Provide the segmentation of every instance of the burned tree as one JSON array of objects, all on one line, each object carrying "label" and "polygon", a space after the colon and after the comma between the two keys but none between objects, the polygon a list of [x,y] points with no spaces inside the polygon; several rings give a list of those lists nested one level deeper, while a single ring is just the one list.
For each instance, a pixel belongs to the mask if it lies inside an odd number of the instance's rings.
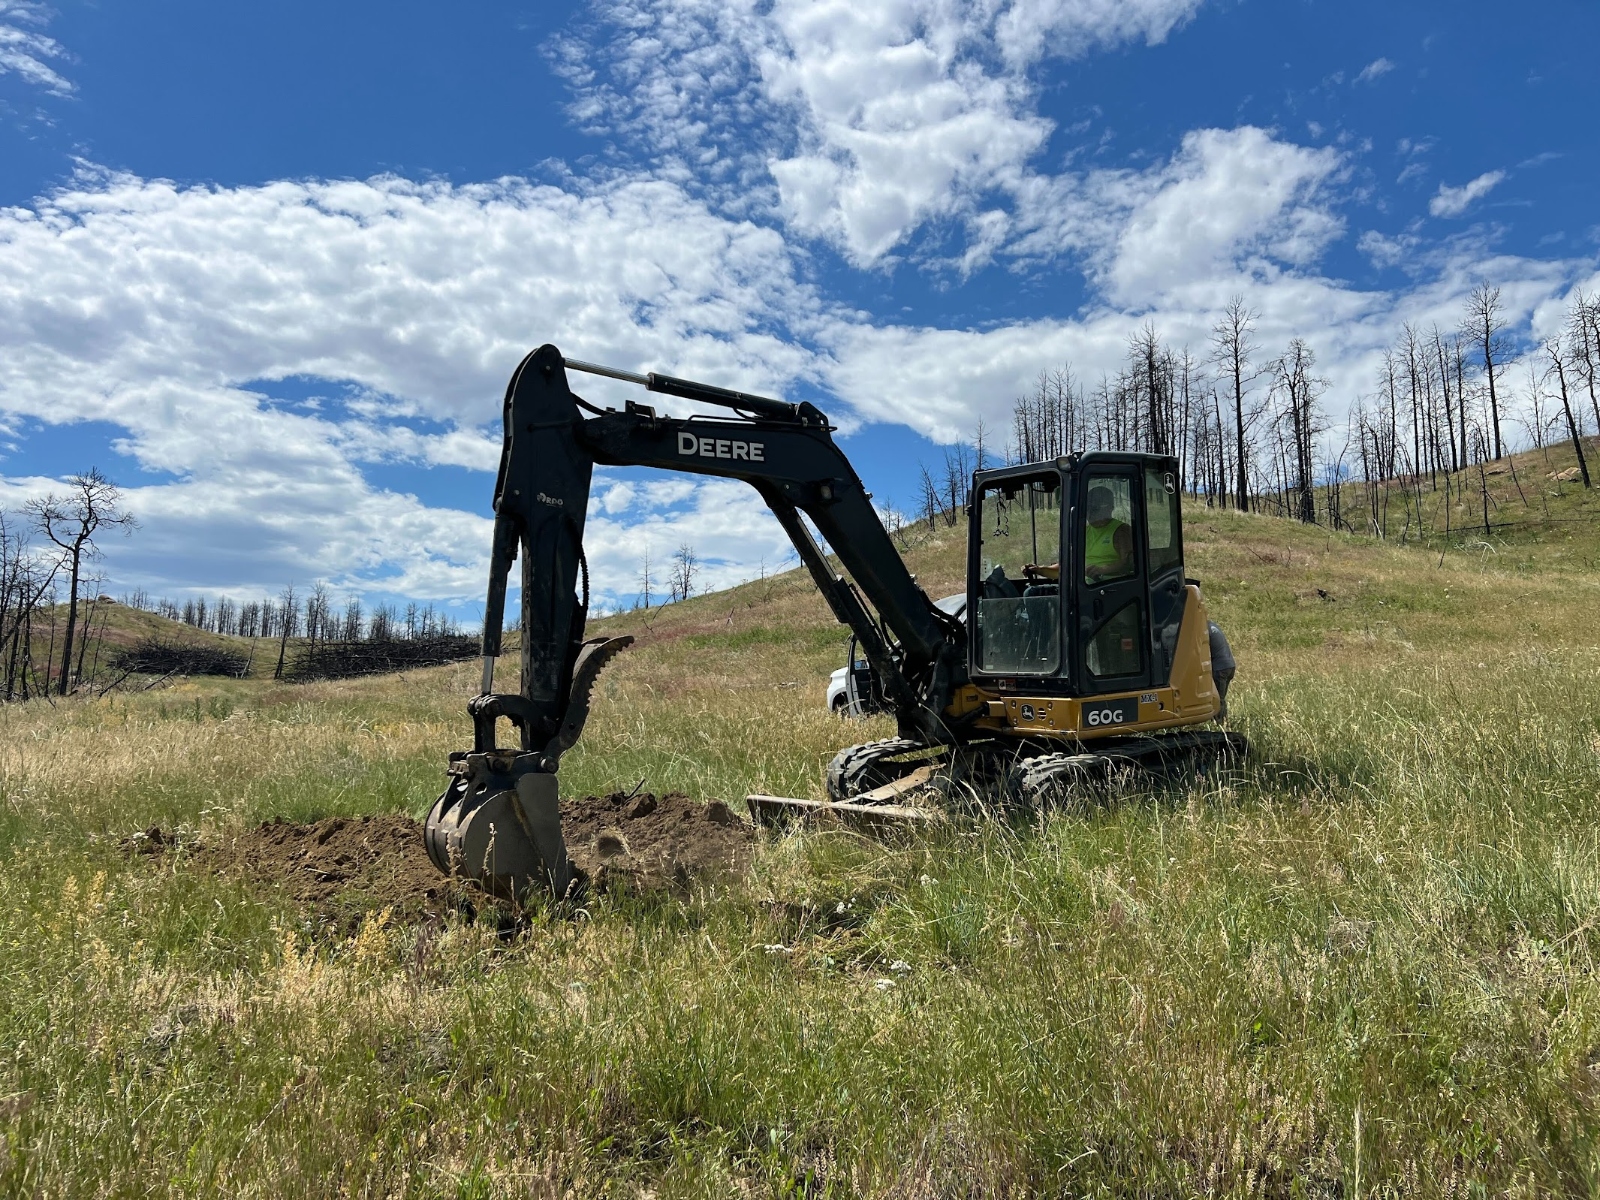
[{"label": "burned tree", "polygon": [[1308,524],[1315,523],[1314,438],[1320,430],[1316,410],[1317,399],[1326,384],[1314,376],[1315,354],[1301,338],[1294,338],[1285,352],[1274,364],[1275,386],[1281,401],[1281,418],[1287,438],[1285,448],[1285,480],[1294,499],[1292,509],[1297,519]]},{"label": "burned tree", "polygon": [[78,594],[81,571],[85,558],[92,558],[99,550],[94,538],[102,529],[120,529],[126,534],[136,527],[135,517],[121,509],[121,490],[92,467],[88,472],[71,478],[72,491],[64,496],[54,494],[29,502],[27,508],[37,527],[61,551],[61,560],[70,577],[67,618],[63,638],[58,694],[65,696],[71,686],[74,641],[78,615]]},{"label": "burned tree", "polygon": [[1589,469],[1583,447],[1578,423],[1574,416],[1569,393],[1567,378],[1568,363],[1565,348],[1561,338],[1555,337],[1546,342],[1545,348],[1549,361],[1549,371],[1556,377],[1566,423],[1577,460],[1584,489],[1592,487]]},{"label": "burned tree", "polygon": [[1251,356],[1255,349],[1252,334],[1258,315],[1247,307],[1242,295],[1235,295],[1228,303],[1221,318],[1213,328],[1211,363],[1216,365],[1229,387],[1233,405],[1236,446],[1235,478],[1237,491],[1235,504],[1241,512],[1249,510],[1249,483],[1246,442],[1248,433],[1244,401],[1247,386],[1254,378]]},{"label": "burned tree", "polygon": [[1500,289],[1484,281],[1474,288],[1468,299],[1463,331],[1481,358],[1486,377],[1493,456],[1497,460],[1504,456],[1501,428],[1500,404],[1497,384],[1511,350],[1507,337]]}]

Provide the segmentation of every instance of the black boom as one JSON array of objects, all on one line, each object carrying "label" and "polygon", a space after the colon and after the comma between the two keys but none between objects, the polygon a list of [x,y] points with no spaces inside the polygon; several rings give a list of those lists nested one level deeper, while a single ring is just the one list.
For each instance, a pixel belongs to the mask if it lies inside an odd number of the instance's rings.
[{"label": "black boom", "polygon": [[[559,895],[568,877],[553,784],[557,761],[581,730],[590,686],[601,665],[632,639],[583,641],[589,598],[582,536],[594,465],[647,466],[743,480],[753,486],[774,513],[835,614],[858,638],[905,736],[927,746],[955,741],[943,715],[955,688],[967,680],[965,625],[937,609],[906,568],[852,466],[834,443],[826,416],[809,403],[790,403],[661,375],[638,375],[565,359],[548,343],[526,357],[513,375],[504,402],[504,442],[494,498],[495,526],[483,639],[484,693],[469,705],[475,724],[474,749],[452,762],[453,781],[429,817],[427,847],[441,869],[465,872],[511,892],[541,873]],[[630,401],[622,411],[597,408],[570,391],[567,368],[623,379],[652,391],[733,410],[739,416],[674,418]],[[521,684],[518,694],[492,693],[493,663],[500,654],[509,568],[522,557]],[[518,728],[519,746],[504,751],[495,745],[495,725],[502,716]],[[847,573],[835,572],[801,515],[809,518]],[[514,847],[513,818],[528,837]]]}]

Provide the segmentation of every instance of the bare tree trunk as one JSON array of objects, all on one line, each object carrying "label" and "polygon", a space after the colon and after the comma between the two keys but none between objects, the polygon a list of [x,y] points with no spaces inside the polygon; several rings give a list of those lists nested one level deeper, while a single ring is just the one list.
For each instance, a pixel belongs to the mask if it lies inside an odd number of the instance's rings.
[{"label": "bare tree trunk", "polygon": [[273,676],[274,680],[281,680],[283,676],[287,642],[292,633],[297,617],[297,606],[293,585],[285,587],[282,596],[282,606],[280,616],[280,642],[279,653]]},{"label": "bare tree trunk", "polygon": [[1246,441],[1246,422],[1243,407],[1244,387],[1252,349],[1251,334],[1256,315],[1247,308],[1242,295],[1236,295],[1229,302],[1220,321],[1213,329],[1213,360],[1223,367],[1232,383],[1234,412],[1236,423],[1236,505],[1240,511],[1249,511],[1248,465]]},{"label": "bare tree trunk", "polygon": [[[1443,342],[1436,325],[1433,329],[1433,338],[1439,370],[1444,404],[1444,423],[1450,453],[1449,468],[1452,473],[1460,469],[1461,459],[1458,457],[1454,423],[1454,417],[1448,371]],[[1462,451],[1464,457],[1464,445]]]},{"label": "bare tree trunk", "polygon": [[84,662],[89,644],[92,639],[96,614],[99,607],[99,581],[90,581],[95,583],[95,597],[91,600],[84,626],[84,635],[80,642],[77,659],[76,676],[80,681],[83,677]]},{"label": "bare tree trunk", "polygon": [[1468,318],[1469,328],[1485,367],[1490,405],[1493,456],[1497,460],[1504,456],[1497,388],[1497,373],[1500,368],[1500,362],[1507,350],[1504,338],[1504,325],[1500,288],[1489,285],[1485,280],[1474,289],[1468,301]]},{"label": "bare tree trunk", "polygon": [[1572,444],[1576,455],[1584,488],[1590,489],[1592,484],[1579,430],[1571,407],[1560,343],[1557,338],[1545,345],[1553,370],[1557,375],[1563,410]]}]

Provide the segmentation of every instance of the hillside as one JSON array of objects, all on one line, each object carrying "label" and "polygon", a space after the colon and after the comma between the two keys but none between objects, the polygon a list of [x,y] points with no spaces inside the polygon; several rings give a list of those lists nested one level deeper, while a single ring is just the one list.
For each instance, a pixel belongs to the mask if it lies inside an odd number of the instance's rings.
[{"label": "hillside", "polygon": [[[208,648],[238,655],[248,664],[250,677],[270,676],[276,657],[276,640],[241,638],[203,630],[158,614],[114,602],[87,598],[80,602],[79,623],[75,638],[75,661],[82,664],[82,677],[94,680],[97,688],[108,685],[123,673],[113,667],[122,653],[144,643],[157,642],[168,646]],[[59,655],[68,615],[67,604],[43,607],[35,614],[32,653],[36,671],[42,680],[47,662],[51,680],[59,678]]]},{"label": "hillside", "polygon": [[[443,785],[443,756],[467,743],[475,664],[295,688],[262,680],[186,680],[146,695],[0,709],[0,976],[19,982],[0,993],[0,1187],[8,1193],[218,1193],[794,1195],[1585,1195],[1600,1181],[1600,691],[1600,529],[1589,497],[1547,479],[1551,511],[1496,476],[1494,499],[1536,522],[1412,544],[1191,507],[1188,564],[1239,653],[1231,720],[1257,747],[1246,770],[1124,796],[1096,811],[875,841],[828,832],[762,841],[749,873],[654,894],[598,893],[579,914],[543,905],[516,924],[487,911],[422,922],[370,882],[337,895],[351,922],[331,925],[263,873],[211,873],[205,847],[231,847],[263,821],[423,813]],[[562,763],[565,794],[674,790],[737,801],[748,791],[820,796],[822,766],[840,744],[886,733],[883,720],[843,723],[823,711],[823,687],[845,640],[806,578],[796,572],[598,625],[640,638],[602,677],[585,741]],[[915,534],[907,558],[933,595],[960,587],[963,528]],[[123,839],[157,825],[160,854],[124,851]]]}]

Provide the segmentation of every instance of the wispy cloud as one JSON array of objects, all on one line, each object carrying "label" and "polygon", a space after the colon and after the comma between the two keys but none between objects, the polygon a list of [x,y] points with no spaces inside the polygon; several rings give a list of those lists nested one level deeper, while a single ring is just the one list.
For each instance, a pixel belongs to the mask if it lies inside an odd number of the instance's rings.
[{"label": "wispy cloud", "polygon": [[1380,57],[1367,65],[1355,78],[1354,84],[1371,84],[1396,69],[1396,63],[1386,57]]},{"label": "wispy cloud", "polygon": [[1490,192],[1508,177],[1504,170],[1495,170],[1481,175],[1458,188],[1441,184],[1438,193],[1430,200],[1429,211],[1434,217],[1453,218],[1463,215],[1470,206]]},{"label": "wispy cloud", "polygon": [[0,0],[0,75],[16,74],[26,81],[56,95],[69,95],[76,87],[51,66],[50,62],[61,62],[70,57],[60,43],[38,31],[48,20],[48,11],[41,5],[22,0]]}]

